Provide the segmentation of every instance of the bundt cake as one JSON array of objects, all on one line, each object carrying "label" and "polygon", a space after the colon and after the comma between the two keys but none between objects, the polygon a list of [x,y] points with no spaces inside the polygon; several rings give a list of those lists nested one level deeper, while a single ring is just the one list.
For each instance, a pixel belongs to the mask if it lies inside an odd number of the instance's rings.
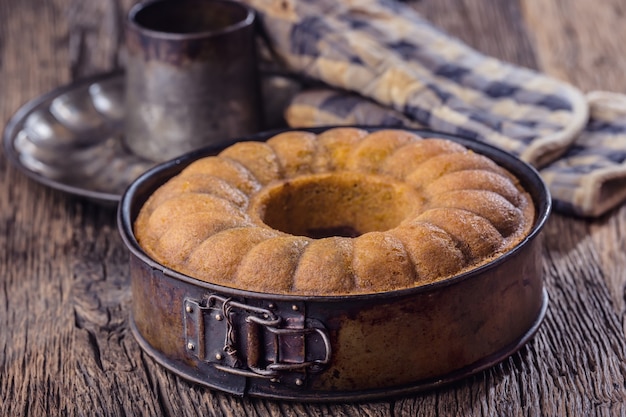
[{"label": "bundt cake", "polygon": [[331,129],[318,134],[302,131],[290,131],[276,135],[266,142],[238,142],[218,154],[196,160],[154,192],[142,207],[134,225],[135,237],[147,254],[166,267],[207,282],[253,291],[278,294],[331,295],[381,292],[417,286],[443,279],[484,264],[514,247],[528,234],[534,221],[535,211],[531,198],[513,175],[488,158],[447,139],[423,138],[404,130],[380,130],[372,132],[346,127]]}]

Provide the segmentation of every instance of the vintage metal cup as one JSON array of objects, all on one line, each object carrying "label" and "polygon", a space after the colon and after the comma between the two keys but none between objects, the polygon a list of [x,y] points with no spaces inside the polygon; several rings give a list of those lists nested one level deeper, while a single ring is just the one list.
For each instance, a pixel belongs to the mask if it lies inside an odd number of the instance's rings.
[{"label": "vintage metal cup", "polygon": [[221,0],[157,0],[137,4],[129,12],[126,28],[126,39],[128,54],[126,73],[126,99],[125,140],[128,147],[138,155],[157,162],[168,160],[187,152],[208,145],[225,145],[237,138],[261,130],[262,118],[260,84],[256,58],[254,31],[255,14],[249,7],[235,1]]}]

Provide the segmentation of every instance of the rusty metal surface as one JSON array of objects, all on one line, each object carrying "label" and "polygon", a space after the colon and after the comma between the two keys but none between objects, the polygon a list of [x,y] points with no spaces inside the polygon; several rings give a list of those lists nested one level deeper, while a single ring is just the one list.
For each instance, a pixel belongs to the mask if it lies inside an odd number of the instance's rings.
[{"label": "rusty metal surface", "polygon": [[225,0],[204,1],[200,0],[154,0],[136,4],[129,13],[126,28],[128,56],[126,68],[126,143],[135,154],[157,162],[170,159],[192,150],[212,144],[225,144],[240,136],[255,133],[262,129],[261,91],[255,39],[254,11],[241,3]]},{"label": "rusty metal surface", "polygon": [[[163,268],[144,254],[132,236],[132,223],[145,199],[161,184],[189,163],[213,150],[200,151],[153,169],[134,183],[123,197],[118,211],[120,232],[131,253],[131,276],[133,296],[132,319],[134,333],[142,347],[161,364],[187,379],[233,394],[306,401],[356,400],[373,399],[433,388],[473,374],[502,360],[520,348],[536,331],[545,313],[547,298],[542,279],[541,230],[548,217],[551,205],[549,194],[536,171],[507,154],[479,144],[451,138],[492,158],[515,174],[532,196],[537,210],[536,222],[528,238],[511,251],[487,265],[444,281],[415,288],[384,293],[352,296],[310,297],[264,294],[232,289],[203,282]],[[198,307],[203,309],[202,317],[188,315]],[[250,139],[265,139],[272,134],[265,134]],[[428,133],[432,136],[451,137]]]},{"label": "rusty metal surface", "polygon": [[[3,140],[5,155],[13,165],[30,178],[49,187],[72,195],[86,198],[107,206],[115,206],[127,186],[142,173],[156,164],[137,156],[125,147],[124,113],[126,88],[125,74],[121,70],[87,78],[55,89],[24,104],[9,121],[4,131]],[[287,104],[301,87],[300,81],[279,74],[264,71],[261,80],[265,113],[264,125],[270,128],[284,127],[283,112]]]}]

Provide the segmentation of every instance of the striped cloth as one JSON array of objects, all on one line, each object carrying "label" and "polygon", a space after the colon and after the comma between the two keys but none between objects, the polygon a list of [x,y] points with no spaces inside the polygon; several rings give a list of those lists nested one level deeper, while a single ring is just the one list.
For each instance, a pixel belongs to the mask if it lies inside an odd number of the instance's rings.
[{"label": "striped cloth", "polygon": [[626,200],[626,99],[620,95],[607,93],[585,95],[573,86],[540,73],[503,62],[480,53],[434,27],[411,8],[398,2],[386,0],[325,0],[309,1],[287,0],[242,0],[258,11],[264,33],[276,61],[295,74],[322,82],[325,88],[301,91],[286,111],[287,122],[294,127],[334,125],[382,125],[426,128],[487,143],[514,154],[538,168],[551,191],[555,210],[581,216],[600,216]]}]

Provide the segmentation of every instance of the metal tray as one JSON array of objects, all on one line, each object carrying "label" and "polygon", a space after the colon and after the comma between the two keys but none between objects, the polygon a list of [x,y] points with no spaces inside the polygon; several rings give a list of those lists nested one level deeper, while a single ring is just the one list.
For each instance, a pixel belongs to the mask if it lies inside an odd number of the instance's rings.
[{"label": "metal tray", "polygon": [[[134,155],[124,144],[124,120],[125,78],[122,70],[87,78],[55,89],[24,104],[9,121],[4,131],[3,142],[6,156],[11,163],[27,176],[40,183],[69,194],[87,198],[101,204],[115,206],[126,188],[135,178],[155,164]],[[279,127],[282,122],[282,112],[289,100],[300,88],[299,82],[291,78],[264,71],[262,78],[265,114],[265,126],[272,128]]]},{"label": "metal tray", "polygon": [[[146,172],[127,189],[118,207],[118,225],[122,238],[130,252],[132,299],[130,325],[141,347],[161,365],[188,380],[233,394],[296,401],[343,401],[370,400],[435,388],[479,372],[503,360],[524,345],[537,330],[545,314],[548,301],[542,278],[541,231],[550,213],[551,203],[549,192],[536,170],[511,155],[490,146],[434,132],[414,131],[419,134],[452,139],[479,153],[486,155],[517,176],[532,197],[536,210],[536,219],[529,236],[508,252],[485,265],[445,280],[414,288],[382,293],[348,296],[294,296],[252,292],[208,283],[169,269],[151,259],[140,247],[134,236],[133,224],[142,205],[157,188],[193,161],[215,153],[215,149],[200,150],[162,164]],[[266,140],[277,132],[259,134],[242,140]]]}]

